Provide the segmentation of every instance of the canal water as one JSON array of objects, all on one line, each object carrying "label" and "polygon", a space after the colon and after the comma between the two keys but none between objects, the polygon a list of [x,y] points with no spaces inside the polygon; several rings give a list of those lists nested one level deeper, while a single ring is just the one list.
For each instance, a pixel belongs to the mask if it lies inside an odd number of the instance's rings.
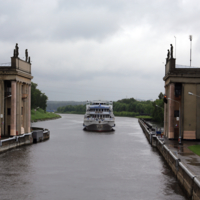
[{"label": "canal water", "polygon": [[13,199],[18,200],[81,200],[141,200],[186,199],[179,185],[168,166],[158,152],[151,147],[145,137],[138,123],[137,119],[133,118],[120,117],[116,117],[116,127],[114,132],[105,134],[106,133],[87,132],[83,131],[83,115],[77,115],[63,114],[61,119],[33,123],[31,126],[49,128],[51,132],[50,140],[36,144],[11,150],[0,155],[0,200],[9,200]]}]

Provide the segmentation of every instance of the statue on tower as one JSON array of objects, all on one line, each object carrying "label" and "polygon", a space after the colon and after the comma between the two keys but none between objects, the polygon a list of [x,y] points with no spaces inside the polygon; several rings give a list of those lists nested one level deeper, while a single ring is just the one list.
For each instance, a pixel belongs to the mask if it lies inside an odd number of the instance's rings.
[{"label": "statue on tower", "polygon": [[25,52],[25,61],[28,62],[28,49],[26,49]]},{"label": "statue on tower", "polygon": [[168,50],[166,61],[166,65],[168,61],[169,61],[170,57],[170,52],[168,48],[167,52]]},{"label": "statue on tower", "polygon": [[171,60],[173,57],[173,46],[174,45],[170,44],[171,48]]},{"label": "statue on tower", "polygon": [[17,57],[18,59],[19,54],[19,50],[18,43],[16,43],[15,50],[15,57]]},{"label": "statue on tower", "polygon": [[167,56],[167,60],[171,59],[170,58],[170,52],[168,48],[167,52],[168,50]]}]

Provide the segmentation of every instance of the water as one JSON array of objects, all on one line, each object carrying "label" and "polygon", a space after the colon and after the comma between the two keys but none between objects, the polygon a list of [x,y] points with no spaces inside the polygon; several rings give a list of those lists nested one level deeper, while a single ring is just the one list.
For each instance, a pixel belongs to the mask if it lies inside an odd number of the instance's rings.
[{"label": "water", "polygon": [[186,199],[175,178],[171,171],[159,153],[150,146],[143,133],[136,118],[116,117],[116,131],[108,134],[88,132],[82,131],[83,116],[66,114],[60,119],[34,123],[33,126],[49,128],[51,132],[51,137],[48,141],[11,150],[0,155],[0,200],[12,199],[27,200],[112,200],[129,200]]}]

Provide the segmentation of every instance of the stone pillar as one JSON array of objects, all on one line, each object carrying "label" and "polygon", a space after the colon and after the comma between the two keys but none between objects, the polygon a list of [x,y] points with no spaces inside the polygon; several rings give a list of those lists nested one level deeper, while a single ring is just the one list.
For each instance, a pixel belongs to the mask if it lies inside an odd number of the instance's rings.
[{"label": "stone pillar", "polygon": [[[23,98],[23,121],[24,133],[26,133],[26,122],[27,118],[26,113],[26,103],[27,99],[25,98]],[[26,84],[23,84],[23,92],[22,96],[24,96],[26,93]]]},{"label": "stone pillar", "polygon": [[[174,92],[175,87],[174,83],[171,83],[169,86],[169,97],[167,98],[170,98],[170,99],[168,99],[168,136],[169,139],[173,139],[174,137],[174,101],[173,102],[174,99],[175,97]],[[171,99],[173,99],[173,100],[170,100]]]},{"label": "stone pillar", "polygon": [[4,81],[2,81],[4,80],[0,81],[0,89],[1,87],[0,96],[0,105],[1,109],[0,114],[4,115],[2,116],[4,117],[0,119],[1,125],[1,136],[4,135],[5,135],[4,126],[5,120],[4,105],[5,107],[4,102],[4,96],[5,98],[4,91]]},{"label": "stone pillar", "polygon": [[16,134],[16,81],[11,81],[11,96],[12,94],[11,99],[11,123],[10,134],[11,136],[15,136]]},{"label": "stone pillar", "polygon": [[16,103],[16,113],[17,111],[16,116],[16,130],[18,135],[21,133],[20,128],[21,130],[20,117],[21,119],[21,115],[20,111],[21,113],[20,106],[20,84],[18,81],[17,83],[16,98],[17,98]]},{"label": "stone pillar", "polygon": [[28,88],[28,132],[32,131],[31,130],[31,85],[29,85]]},{"label": "stone pillar", "polygon": [[[167,104],[164,103],[164,134],[167,138],[168,136],[168,128],[167,123],[168,125],[167,111]],[[165,86],[165,95],[167,95],[167,86]]]},{"label": "stone pillar", "polygon": [[19,134],[23,134],[21,132],[22,121],[21,112],[22,102],[21,104],[22,100],[22,91],[21,86],[22,88],[22,84],[23,83],[19,82],[19,120],[18,118],[19,122]]},{"label": "stone pillar", "polygon": [[[26,97],[24,103],[24,116],[25,116],[24,120],[25,124],[24,122],[25,133],[28,133],[28,122],[27,124],[28,120],[28,107],[27,109],[28,101],[28,97]],[[24,94],[27,95],[28,93],[28,86],[26,83],[24,86]]]},{"label": "stone pillar", "polygon": [[[2,82],[4,81],[0,81],[0,115],[2,114],[3,114],[3,110],[2,103],[3,99],[1,99],[5,96],[2,94]],[[0,138],[2,134],[2,120],[1,115],[0,117]]]},{"label": "stone pillar", "polygon": [[[200,122],[199,124],[200,118],[200,99],[198,96],[196,99],[196,110],[197,114],[196,117],[197,115],[196,122],[197,126],[196,135],[196,139],[200,139]],[[196,93],[199,97],[200,95],[200,84],[197,84],[196,87]]]},{"label": "stone pillar", "polygon": [[21,90],[20,88],[21,94],[21,102],[20,100],[21,104],[20,108],[21,110],[21,134],[24,134],[24,104],[22,96],[23,98],[23,84],[22,82],[20,86]]}]

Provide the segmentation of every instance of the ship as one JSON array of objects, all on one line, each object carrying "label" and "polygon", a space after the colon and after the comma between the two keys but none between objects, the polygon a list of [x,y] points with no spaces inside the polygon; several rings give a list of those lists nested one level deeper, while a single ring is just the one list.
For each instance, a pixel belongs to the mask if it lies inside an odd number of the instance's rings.
[{"label": "ship", "polygon": [[86,108],[86,112],[84,116],[84,123],[83,121],[84,130],[89,131],[105,132],[106,131],[114,131],[113,127],[115,127],[115,117],[113,113],[113,103],[112,101],[108,101],[96,100],[94,101],[90,101],[92,102],[87,101]]}]

